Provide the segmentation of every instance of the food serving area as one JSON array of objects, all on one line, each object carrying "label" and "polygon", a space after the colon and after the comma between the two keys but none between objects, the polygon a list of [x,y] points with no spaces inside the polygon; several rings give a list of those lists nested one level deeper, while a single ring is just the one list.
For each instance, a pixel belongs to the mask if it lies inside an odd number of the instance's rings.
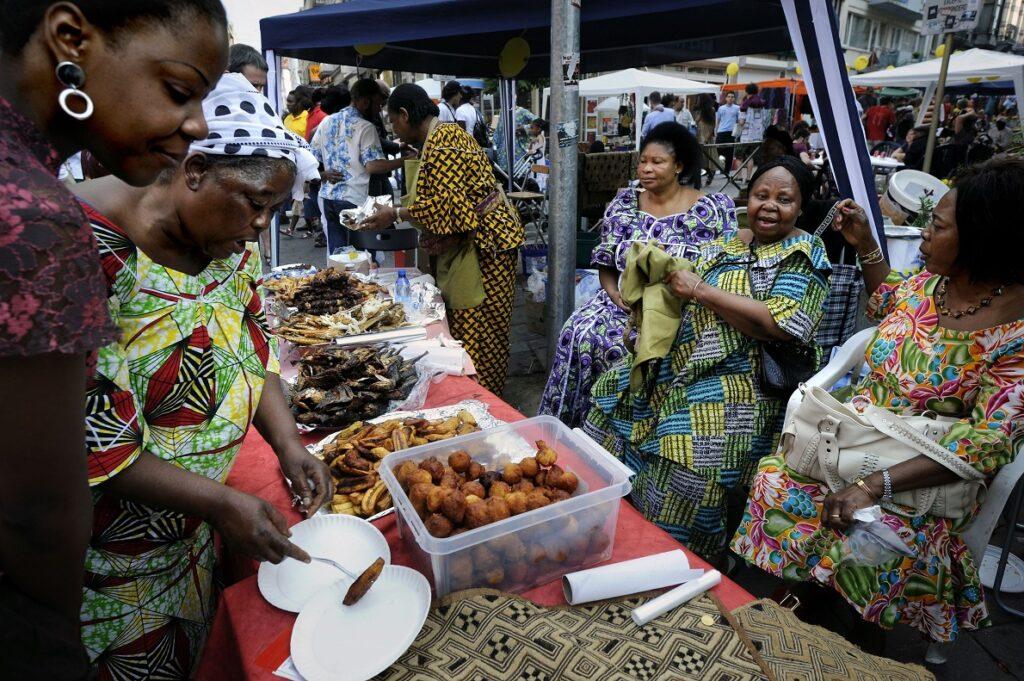
[{"label": "food serving area", "polygon": [[[225,580],[233,584],[225,589],[197,675],[198,679],[272,679],[272,673],[288,658],[295,615],[273,607],[261,596],[257,584],[257,564],[252,560],[224,555]],[[293,509],[289,489],[281,476],[275,456],[264,440],[254,430],[249,433],[227,485],[270,501],[293,525],[305,519]],[[616,562],[682,548],[693,568],[708,568],[707,564],[684,548],[663,531],[647,521],[623,499],[620,504],[611,561]],[[431,386],[425,407],[432,408],[455,404],[467,399],[478,400],[486,404],[491,415],[503,421],[514,422],[523,419],[523,415],[469,378],[450,376]],[[393,565],[414,566],[414,558],[400,539],[394,513],[373,522],[384,535],[391,549]],[[730,610],[754,600],[751,594],[724,577],[711,592]],[[565,605],[561,582],[556,580],[529,590],[522,595],[541,606]],[[309,443],[319,440],[320,436],[306,436]]]}]

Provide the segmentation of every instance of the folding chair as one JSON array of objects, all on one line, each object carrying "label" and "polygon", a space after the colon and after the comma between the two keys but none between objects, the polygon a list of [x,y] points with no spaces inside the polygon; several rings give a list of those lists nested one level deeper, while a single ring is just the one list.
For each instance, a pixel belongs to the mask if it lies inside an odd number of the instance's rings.
[{"label": "folding chair", "polygon": [[[1024,530],[1024,525],[1017,521],[1024,500],[1024,442],[1018,448],[1014,460],[1000,469],[988,489],[987,494],[975,517],[961,536],[975,560],[976,565],[980,566],[992,534],[1004,510],[1009,508],[1010,513],[1008,532],[999,561],[996,578],[993,588],[993,597],[999,607],[1018,617],[1024,617],[1024,612],[1009,607],[1003,603],[999,590],[1015,532]],[[805,384],[828,389],[853,369],[861,367],[866,348],[875,331],[874,327],[857,332],[841,346],[831,361]],[[927,662],[934,664],[945,663],[953,643],[933,643],[929,645],[925,658]],[[787,403],[786,423],[800,402],[800,392],[796,390]]]},{"label": "folding chair", "polygon": [[[545,193],[520,189],[506,194],[520,215],[524,228],[531,222],[535,225],[540,242],[546,245],[546,215],[545,204],[547,197]],[[537,164],[530,166],[530,172],[537,174],[549,174],[550,170],[548,166]]]}]

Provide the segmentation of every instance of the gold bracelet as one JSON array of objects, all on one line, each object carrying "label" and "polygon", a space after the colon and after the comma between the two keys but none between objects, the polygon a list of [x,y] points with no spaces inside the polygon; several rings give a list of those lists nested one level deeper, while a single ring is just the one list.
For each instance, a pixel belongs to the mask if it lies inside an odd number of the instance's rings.
[{"label": "gold bracelet", "polygon": [[872,265],[884,262],[884,256],[880,247],[877,247],[866,255],[858,256],[863,265]]},{"label": "gold bracelet", "polygon": [[696,293],[700,285],[706,283],[700,278],[694,285],[691,290],[690,297],[691,299],[695,299]]},{"label": "gold bracelet", "polygon": [[876,501],[879,499],[866,484],[863,479],[859,479],[855,481],[855,484],[867,493],[872,500]]}]

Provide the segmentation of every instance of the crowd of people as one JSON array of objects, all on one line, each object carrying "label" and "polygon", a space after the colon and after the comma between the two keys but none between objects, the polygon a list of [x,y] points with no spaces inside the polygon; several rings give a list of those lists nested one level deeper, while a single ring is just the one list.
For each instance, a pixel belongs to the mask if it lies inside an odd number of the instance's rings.
[{"label": "crowd of people", "polygon": [[[505,134],[489,135],[474,91],[449,82],[436,104],[420,86],[359,79],[350,85],[288,92],[283,118],[264,94],[268,65],[253,48],[227,45],[227,16],[218,0],[125,4],[79,1],[57,3],[0,3],[0,179],[0,421],[6,433],[0,452],[0,678],[189,678],[202,649],[216,607],[215,534],[237,553],[263,561],[309,560],[271,504],[224,484],[251,425],[270,443],[302,513],[314,514],[334,493],[328,468],[303,448],[279,377],[278,347],[263,310],[261,240],[275,217],[298,206],[332,251],[350,242],[339,212],[386,193],[398,169],[402,203],[380,205],[357,229],[380,230],[411,222],[432,259],[451,329],[473,359],[482,386],[500,395],[506,381],[518,252],[526,240],[521,217],[503,194],[488,147],[508,143]],[[621,189],[607,207],[593,258],[602,290],[570,317],[561,331],[540,410],[583,429],[636,472],[630,499],[641,513],[692,550],[725,569],[731,554],[787,581],[814,608],[852,607],[865,626],[913,625],[934,641],[950,641],[988,621],[977,563],[960,538],[978,508],[953,516],[885,510],[881,519],[913,553],[870,566],[847,560],[846,538],[855,512],[904,492],[956,481],[950,470],[924,455],[869,474],[838,491],[787,464],[781,420],[788,395],[766,369],[780,353],[819,366],[827,359],[815,336],[827,309],[835,262],[825,241],[836,238],[857,254],[868,295],[864,313],[878,324],[865,356],[868,371],[849,391],[853,398],[904,415],[936,413],[953,424],[937,444],[987,479],[1011,460],[1024,435],[1024,241],[1013,220],[1024,185],[1024,160],[1010,154],[986,160],[971,154],[984,125],[998,153],[1012,148],[1015,110],[973,99],[942,109],[944,127],[965,152],[949,161],[953,184],[922,233],[923,272],[891,271],[862,207],[836,198],[825,216],[813,200],[811,125],[772,126],[767,104],[753,85],[742,103],[701,95],[692,110],[672,95],[651,94],[634,184]],[[701,145],[765,143],[750,168],[745,219],[725,193],[703,193],[700,170],[711,170]],[[889,100],[865,107],[869,139],[879,144],[903,142],[904,159],[915,159],[923,133]],[[520,107],[514,117],[515,161],[545,152],[547,123]],[[57,179],[63,161],[81,151],[96,161],[82,183]],[[125,117],[125,102],[146,103]]]}]

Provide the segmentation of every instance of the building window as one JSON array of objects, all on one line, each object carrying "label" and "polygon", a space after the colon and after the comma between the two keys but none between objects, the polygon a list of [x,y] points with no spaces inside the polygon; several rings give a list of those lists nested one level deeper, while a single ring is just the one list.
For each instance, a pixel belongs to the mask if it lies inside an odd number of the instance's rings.
[{"label": "building window", "polygon": [[848,46],[865,50],[869,48],[873,25],[873,22],[862,16],[851,13],[848,16],[848,20],[846,36],[846,42]]}]

